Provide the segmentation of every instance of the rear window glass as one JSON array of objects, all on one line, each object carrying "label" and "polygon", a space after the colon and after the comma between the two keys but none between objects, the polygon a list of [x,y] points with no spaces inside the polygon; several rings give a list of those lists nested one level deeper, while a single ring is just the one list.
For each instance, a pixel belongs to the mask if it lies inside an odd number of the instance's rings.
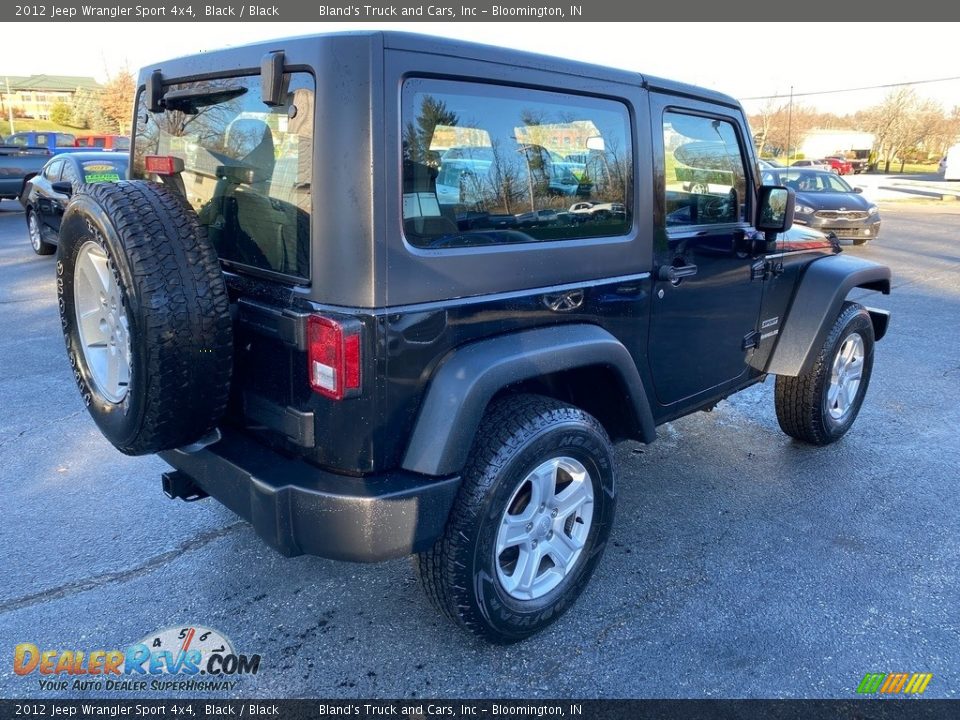
[{"label": "rear window glass", "polygon": [[[309,253],[314,97],[314,80],[308,73],[293,73],[285,77],[288,82],[284,102],[279,106],[267,106],[261,101],[259,76],[236,77],[165,86],[166,98],[180,96],[161,113],[150,113],[145,109],[143,92],[139,100],[132,176],[170,182],[181,189],[207,229],[221,259],[230,264],[305,279],[309,276]],[[147,155],[174,156],[183,163],[179,179],[154,177],[145,169]]]},{"label": "rear window glass", "polygon": [[416,78],[405,81],[402,98],[403,212],[405,237],[414,246],[433,249],[624,235],[631,226],[631,194],[633,166],[629,113],[623,104],[599,99],[491,85]]},{"label": "rear window glass", "polygon": [[71,134],[63,133],[56,133],[56,147],[73,147],[75,143],[75,136]]},{"label": "rear window glass", "polygon": [[97,160],[95,161],[86,161],[81,164],[85,183],[114,182],[118,182],[125,177],[126,173],[127,163],[123,161],[109,161]]}]

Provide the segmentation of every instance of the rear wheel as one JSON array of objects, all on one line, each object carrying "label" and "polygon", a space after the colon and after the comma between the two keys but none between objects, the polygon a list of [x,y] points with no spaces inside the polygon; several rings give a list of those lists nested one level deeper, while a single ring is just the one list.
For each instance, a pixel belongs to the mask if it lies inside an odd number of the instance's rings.
[{"label": "rear wheel", "polygon": [[615,510],[615,473],[612,446],[599,421],[577,408],[540,396],[513,396],[497,402],[486,415],[477,436],[445,534],[432,549],[417,556],[418,569],[426,594],[439,610],[461,626],[489,640],[504,643],[521,640],[543,629],[570,608],[585,586],[605,548]]},{"label": "rear wheel", "polygon": [[26,218],[31,245],[35,253],[42,256],[51,255],[56,251],[56,246],[43,240],[39,221],[38,217],[33,209],[29,208],[26,212]]},{"label": "rear wheel", "polygon": [[73,195],[61,225],[57,267],[59,307],[68,354],[80,392],[93,419],[110,442],[122,452],[133,455],[152,453],[193,443],[215,427],[227,403],[232,362],[232,332],[227,291],[215,251],[186,201],[168,188],[151,183],[138,181],[84,185]]},{"label": "rear wheel", "polygon": [[816,445],[825,445],[836,441],[850,429],[860,410],[872,372],[874,341],[873,325],[868,312],[859,304],[846,302],[827,337],[813,366],[806,372],[796,377],[780,376],[776,377],[775,402],[777,417],[782,430],[796,439]]}]

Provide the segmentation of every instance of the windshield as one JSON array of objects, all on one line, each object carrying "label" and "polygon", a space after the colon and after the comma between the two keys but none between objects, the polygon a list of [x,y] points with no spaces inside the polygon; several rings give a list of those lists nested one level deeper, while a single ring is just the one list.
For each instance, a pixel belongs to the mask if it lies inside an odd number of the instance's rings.
[{"label": "windshield", "polygon": [[[772,184],[782,184],[793,189],[798,192],[811,193],[834,193],[838,192],[847,193],[853,192],[852,187],[844,180],[833,172],[827,172],[805,171],[801,172],[782,171],[778,173],[780,179]],[[767,175],[765,174],[763,183],[767,183]],[[769,175],[773,179],[774,172]]]},{"label": "windshield", "polygon": [[132,177],[159,179],[146,171],[147,155],[175,156],[184,164],[178,185],[206,228],[222,261],[228,264],[304,279],[309,278],[309,257],[313,132],[314,80],[308,73],[291,73],[284,103],[274,107],[265,105],[260,96],[260,76],[246,76],[171,85],[164,88],[168,98],[175,92],[188,99],[163,113],[147,113],[142,92],[139,100]]}]

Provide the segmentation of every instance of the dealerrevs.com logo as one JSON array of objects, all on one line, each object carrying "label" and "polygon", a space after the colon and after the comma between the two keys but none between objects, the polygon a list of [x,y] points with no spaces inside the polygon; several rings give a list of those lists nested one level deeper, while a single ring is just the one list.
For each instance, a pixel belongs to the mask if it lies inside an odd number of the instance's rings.
[{"label": "dealerrevs.com logo", "polygon": [[101,690],[134,692],[157,691],[231,691],[240,683],[236,676],[258,674],[262,656],[236,653],[229,639],[218,631],[200,626],[172,627],[149,635],[138,642],[122,649],[43,649],[33,643],[20,643],[14,648],[13,669],[18,676],[35,677],[43,691],[80,691]]}]

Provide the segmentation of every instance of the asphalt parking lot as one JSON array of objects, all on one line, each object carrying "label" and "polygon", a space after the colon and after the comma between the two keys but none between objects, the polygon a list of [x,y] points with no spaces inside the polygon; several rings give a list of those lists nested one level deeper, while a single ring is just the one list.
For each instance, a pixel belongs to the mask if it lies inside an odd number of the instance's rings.
[{"label": "asphalt parking lot", "polygon": [[[662,426],[657,444],[619,446],[623,480],[611,545],[589,587],[572,611],[545,633],[517,646],[492,647],[465,635],[435,616],[421,596],[408,560],[366,567],[306,557],[285,560],[262,543],[247,525],[215,502],[172,503],[160,491],[161,460],[121,456],[102,438],[81,404],[66,361],[56,305],[54,260],[33,255],[18,204],[0,202],[0,647],[0,698],[85,696],[83,692],[48,692],[12,671],[13,646],[26,641],[50,649],[120,649],[163,627],[197,624],[221,630],[241,652],[261,654],[261,670],[217,697],[786,697],[851,697],[865,672],[933,672],[925,697],[960,697],[960,246],[960,203],[883,205],[884,227],[877,242],[848,252],[892,265],[896,290],[888,297],[870,294],[868,302],[894,312],[889,335],[878,345],[873,380],[858,422],[842,442],[821,450],[797,444],[780,432],[773,410],[772,380],[733,397],[715,409]],[[121,693],[93,692],[86,696],[131,697]]]}]

